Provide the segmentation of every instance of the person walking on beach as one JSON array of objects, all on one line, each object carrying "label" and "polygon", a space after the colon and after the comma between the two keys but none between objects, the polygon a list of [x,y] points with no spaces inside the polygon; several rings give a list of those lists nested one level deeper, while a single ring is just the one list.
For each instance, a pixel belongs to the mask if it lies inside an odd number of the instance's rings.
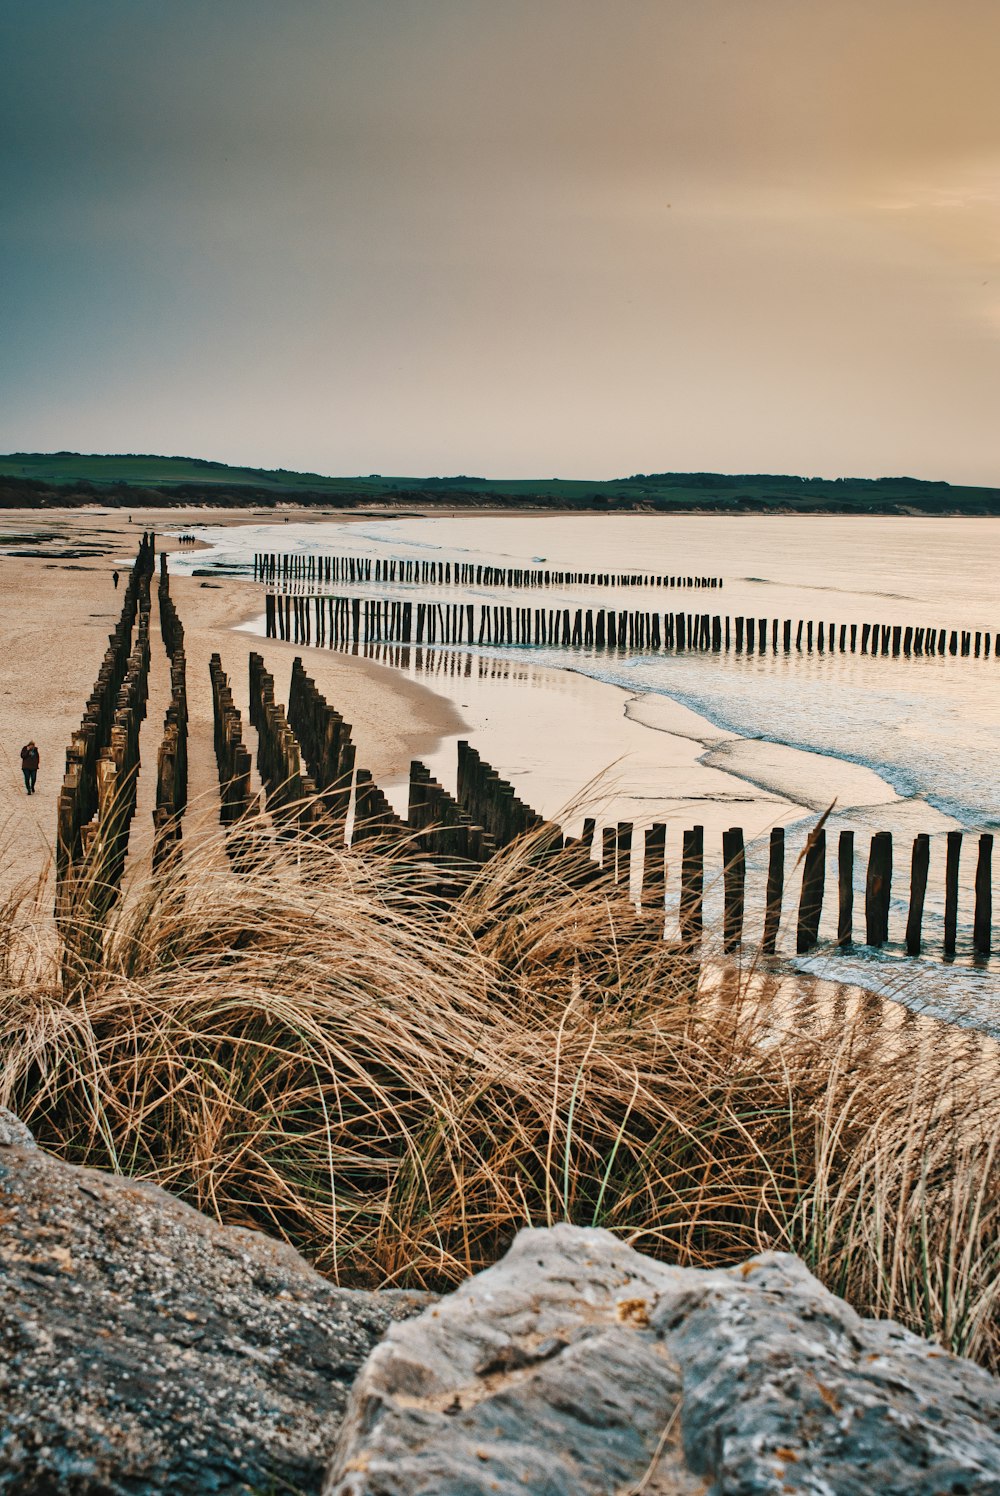
[{"label": "person walking on beach", "polygon": [[35,783],[40,761],[39,751],[33,739],[21,748],[22,771],[27,793],[31,796],[35,791]]},{"label": "person walking on beach", "polygon": [[119,572],[115,569],[112,574],[113,582],[115,590],[117,590],[119,583]]}]

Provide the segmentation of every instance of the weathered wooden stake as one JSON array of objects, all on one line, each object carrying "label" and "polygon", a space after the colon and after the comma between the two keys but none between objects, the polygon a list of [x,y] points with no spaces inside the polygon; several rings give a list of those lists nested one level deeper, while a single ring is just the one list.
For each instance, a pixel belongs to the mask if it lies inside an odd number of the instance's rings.
[{"label": "weathered wooden stake", "polygon": [[617,827],[617,882],[624,885],[625,893],[628,897],[630,883],[631,863],[632,823],[620,821]]},{"label": "weathered wooden stake", "polygon": [[741,828],[731,828],[723,833],[724,899],[724,950],[728,953],[734,953],[739,949],[742,938],[745,902],[745,876],[746,870],[744,836]]},{"label": "weathered wooden stake", "polygon": [[947,832],[944,933],[944,955],[949,958],[954,957],[956,949],[960,859],[961,855],[963,836],[961,831],[956,830]]},{"label": "weathered wooden stake", "polygon": [[914,839],[912,852],[910,900],[906,930],[906,946],[908,956],[920,955],[922,943],[922,922],[928,876],[930,839],[928,834],[919,834]]},{"label": "weathered wooden stake", "polygon": [[980,958],[989,956],[991,948],[992,899],[992,862],[993,834],[985,833],[980,836],[977,868],[975,882],[975,904],[973,946],[975,957]]},{"label": "weathered wooden stake", "polygon": [[703,925],[704,851],[704,827],[697,826],[683,833],[680,902],[680,934],[685,945],[693,946],[701,941]]},{"label": "weathered wooden stake", "polygon": [[767,955],[774,954],[781,915],[784,877],[784,851],[785,837],[784,828],[774,827],[770,834],[769,861],[762,946],[762,952]]},{"label": "weathered wooden stake", "polygon": [[853,939],[854,875],[854,831],[842,830],[839,837],[838,854],[838,884],[839,890],[838,945],[843,946],[851,944]]},{"label": "weathered wooden stake", "polygon": [[888,938],[888,915],[891,892],[892,864],[892,835],[887,832],[879,832],[872,837],[866,883],[866,937],[868,946],[881,947]]},{"label": "weathered wooden stake", "polygon": [[655,823],[644,830],[644,854],[641,901],[644,908],[663,909],[665,901],[666,875],[665,853],[666,845],[666,825],[662,823]]},{"label": "weathered wooden stake", "polygon": [[602,827],[602,869],[606,877],[611,881],[617,881],[617,829],[614,825]]},{"label": "weathered wooden stake", "polygon": [[813,949],[817,943],[824,895],[826,842],[825,827],[809,833],[805,852],[798,922],[796,948],[799,954]]}]

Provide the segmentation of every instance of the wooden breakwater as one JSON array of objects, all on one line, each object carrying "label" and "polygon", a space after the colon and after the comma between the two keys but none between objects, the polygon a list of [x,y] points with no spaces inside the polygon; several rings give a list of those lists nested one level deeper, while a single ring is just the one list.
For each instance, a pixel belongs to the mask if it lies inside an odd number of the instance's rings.
[{"label": "wooden breakwater", "polygon": [[[681,945],[692,950],[703,941],[706,888],[716,878],[721,886],[723,948],[736,954],[743,946],[748,895],[747,849],[742,828],[732,827],[723,834],[719,860],[709,867],[703,826],[685,829],[677,867],[668,867],[666,823],[638,826],[623,821],[599,827],[590,819],[575,845],[517,796],[514,785],[500,776],[468,742],[459,742],[455,796],[450,795],[418,760],[411,767],[406,818],[396,816],[369,774],[359,770],[353,788],[353,811],[343,805],[347,785],[342,760],[328,746],[344,738],[342,720],[318,693],[299,660],[295,661],[291,697],[299,702],[295,716],[310,746],[306,758],[316,779],[307,786],[315,795],[324,782],[335,792],[335,838],[356,845],[391,832],[410,854],[481,863],[522,836],[533,835],[555,850],[576,845],[589,860],[591,876],[602,876],[626,898],[632,890],[645,913],[664,915],[674,896]],[[817,949],[824,911],[836,921],[835,949],[889,944],[893,896],[893,836],[886,831],[872,834],[861,876],[862,893],[856,905],[856,832],[841,830],[833,858],[822,823],[807,835],[804,850],[791,869],[786,869],[786,832],[778,827],[770,832],[765,882],[752,901],[764,914],[760,943],[763,954],[775,954],[783,925],[799,955]],[[930,838],[922,833],[908,849],[909,872],[908,895],[896,941],[915,957],[925,949],[924,913],[927,894]],[[992,834],[978,836],[971,952],[977,961],[988,957],[992,948]],[[954,831],[948,834],[942,952],[947,960],[956,956],[962,832]],[[268,730],[279,734],[280,748],[269,751],[275,785],[296,759],[283,735],[291,731],[283,715],[274,714]]]},{"label": "wooden breakwater", "polygon": [[[809,833],[801,856],[787,869],[785,829],[771,831],[765,873],[757,846],[749,855],[741,827],[723,833],[720,858],[707,851],[703,827],[684,829],[676,862],[668,861],[667,824],[585,822],[582,838],[569,838],[535,811],[466,741],[459,744],[455,793],[451,794],[419,760],[411,764],[405,814],[398,814],[368,771],[358,767],[350,726],[320,693],[298,658],[292,666],[288,714],[276,699],[273,679],[258,654],[250,656],[250,716],[257,733],[257,762],[272,823],[283,842],[304,834],[339,846],[394,845],[401,857],[422,858],[430,894],[450,897],[466,884],[466,875],[520,838],[532,838],[542,852],[578,852],[580,879],[600,878],[622,898],[632,897],[663,935],[675,910],[681,948],[694,952],[705,940],[705,898],[721,905],[722,947],[736,955],[747,939],[746,909],[753,908],[752,948],[776,954],[781,930],[800,955],[821,943],[821,927],[837,932],[824,943],[835,948],[892,946],[915,956],[927,949],[926,911],[930,894],[936,917],[931,939],[948,961],[967,951],[978,962],[992,953],[992,834],[981,834],[964,882],[960,875],[970,839],[957,829],[946,836],[942,868],[932,876],[931,837],[922,833],[900,851],[889,832],[876,832],[863,850],[854,830],[841,830],[834,849],[822,822]],[[149,655],[149,580],[152,553],[139,553],[88,719],[95,735],[117,676],[113,707],[95,762],[92,811],[72,842],[72,813],[88,802],[79,792],[82,747],[63,786],[57,910],[69,953],[81,957],[97,953],[105,916],[118,893],[135,802],[139,728],[144,714]],[[268,847],[259,799],[251,784],[251,753],[218,654],[210,665],[222,821],[227,830],[227,848],[238,871],[258,863]],[[172,666],[171,710],[186,700],[186,682],[172,670],[183,665],[183,630],[161,572],[160,627]],[[960,907],[973,915],[960,924]]]},{"label": "wooden breakwater", "polygon": [[546,826],[545,819],[518,797],[513,784],[503,778],[464,740],[458,743],[457,800],[471,820],[481,825],[495,847],[504,848],[521,836],[540,833]]},{"label": "wooden breakwater", "polygon": [[[343,754],[351,730],[328,704],[296,658],[289,699],[295,702],[295,720],[309,748],[289,747],[290,725],[279,710],[266,730],[278,736],[267,755],[275,787],[304,753],[314,779],[297,783],[319,798],[332,791],[326,834],[355,845],[385,832],[406,841],[410,853],[480,863],[523,836],[533,836],[554,851],[574,846],[589,860],[590,876],[600,876],[626,896],[632,890],[646,913],[665,913],[672,890],[676,900],[680,942],[691,950],[703,940],[706,879],[713,876],[721,881],[723,948],[738,953],[744,941],[748,889],[747,849],[742,828],[731,827],[722,835],[721,858],[713,872],[707,865],[703,826],[683,830],[678,868],[668,868],[666,823],[639,826],[623,821],[599,827],[589,818],[575,844],[522,800],[514,788],[465,740],[458,743],[456,791],[452,797],[418,760],[411,765],[406,818],[397,817],[366,771],[358,771],[353,788],[353,814],[349,803],[354,752]],[[764,914],[760,945],[765,956],[776,953],[781,925],[791,926],[796,953],[805,954],[819,946],[823,911],[836,912],[836,948],[860,945],[876,948],[889,944],[893,891],[893,836],[886,831],[872,834],[862,875],[863,907],[856,908],[856,832],[841,830],[834,859],[829,856],[825,823],[807,834],[805,847],[790,873],[799,879],[798,895],[786,885],[786,829],[777,827],[770,832],[765,885],[754,901]],[[921,833],[909,849],[909,885],[904,922],[906,953],[919,956],[925,948],[924,919],[930,860],[930,836]],[[971,951],[976,960],[988,958],[992,948],[992,834],[978,836]],[[947,833],[942,953],[948,960],[956,955],[962,831]],[[273,680],[252,664],[273,698]]]},{"label": "wooden breakwater", "polygon": [[96,762],[100,751],[108,742],[117,695],[127,668],[132,645],[132,633],[139,602],[139,588],[143,570],[143,544],[129,574],[124,591],[119,620],[109,640],[94,688],[85,706],[79,729],[74,731],[67,749],[64,779],[60,793],[57,829],[57,881],[61,879],[67,867],[78,855],[80,829],[95,813],[97,802]]},{"label": "wooden breakwater", "polygon": [[368,770],[358,768],[353,786],[353,815],[351,799],[356,755],[349,724],[327,702],[305,670],[300,657],[293,661],[289,693],[288,722],[296,735],[312,777],[336,827],[354,843],[375,839],[409,837],[418,853],[485,862],[495,849],[492,838],[473,822],[419,761],[411,765],[407,819],[398,818]]},{"label": "wooden breakwater", "polygon": [[481,862],[487,860],[495,848],[491,837],[472,821],[462,808],[417,760],[411,766],[406,822],[395,813],[367,770],[357,768],[351,817],[352,777],[355,773],[356,751],[349,724],[327,702],[305,670],[301,658],[294,659],[292,668],[287,719],[297,738],[311,776],[335,826],[346,839],[349,818],[351,843],[388,835],[411,836],[415,848],[424,853]]},{"label": "wooden breakwater", "polygon": [[329,821],[325,806],[318,796],[315,783],[304,769],[300,745],[287,720],[284,708],[276,699],[274,681],[259,654],[252,652],[249,657],[250,720],[258,734],[257,768],[266,793],[266,807],[278,831],[289,837],[298,831],[335,836],[335,829]]},{"label": "wooden breakwater", "polygon": [[209,666],[213,703],[214,743],[220,791],[220,820],[224,830],[226,851],[238,872],[254,865],[256,845],[259,841],[260,797],[252,786],[252,760],[249,750],[243,742],[241,714],[234,701],[229,681],[223,669],[219,653],[212,653]]},{"label": "wooden breakwater", "polygon": [[170,663],[171,695],[164,722],[163,734],[157,757],[156,805],[153,813],[154,827],[153,864],[156,869],[169,854],[178,852],[181,838],[182,818],[187,801],[188,767],[188,714],[185,652],[183,627],[170,594],[166,555],[161,554],[158,593],[161,635]]},{"label": "wooden breakwater", "polygon": [[297,738],[313,779],[333,822],[343,830],[346,826],[351,806],[352,781],[355,769],[356,751],[351,734],[351,727],[337,711],[328,704],[304,669],[300,657],[293,661],[288,701],[287,722]]},{"label": "wooden breakwater", "polygon": [[104,917],[117,897],[135,805],[139,729],[145,713],[149,658],[150,579],[154,569],[154,537],[144,534],[126,584],[121,612],[79,727],[67,748],[65,771],[57,802],[55,914],[69,962],[91,959],[100,941]]},{"label": "wooden breakwater", "polygon": [[376,599],[337,595],[301,596],[268,594],[265,598],[266,637],[337,647],[359,644],[451,644],[620,650],[761,654],[846,653],[886,657],[951,657],[1000,658],[1000,632],[952,629],[932,626],[780,619],[647,610],[543,608]]},{"label": "wooden breakwater", "polygon": [[[839,832],[835,859],[828,856],[826,828],[821,824],[807,834],[805,847],[792,872],[800,870],[797,903],[786,909],[786,829],[774,828],[770,833],[763,910],[762,952],[774,955],[783,916],[791,919],[796,954],[806,954],[820,944],[820,925],[825,905],[836,911],[835,949],[858,945],[877,949],[889,945],[894,876],[894,838],[890,832],[875,832],[870,838],[866,863],[862,869],[863,907],[856,908],[856,833],[848,828]],[[670,882],[666,858],[666,825],[660,822],[645,828],[641,846],[633,824],[625,822],[602,826],[598,837],[592,821],[585,830],[584,842],[612,881],[625,890],[637,886],[641,905],[648,910],[663,910]],[[706,871],[704,828],[697,825],[682,832],[680,867],[674,874],[681,941],[695,945],[702,937]],[[724,950],[736,953],[743,942],[746,900],[746,847],[741,827],[723,832],[720,858],[713,873],[722,883],[722,927]],[[919,956],[925,949],[924,921],[930,860],[930,835],[918,834],[904,853],[904,866],[896,877],[905,890],[905,909],[895,943],[903,945],[908,955]],[[979,961],[992,952],[993,900],[993,833],[982,833],[975,837],[974,909],[971,930],[971,955]],[[956,956],[961,862],[966,836],[960,829],[947,832],[941,953],[948,961]]]},{"label": "wooden breakwater", "polygon": [[[268,811],[278,808],[281,824],[341,846],[347,837],[353,842],[403,840],[409,834],[406,824],[395,812],[368,770],[355,767],[355,751],[348,724],[327,703],[301,668],[293,674],[291,698],[296,721],[310,746],[305,751],[282,708],[275,700],[273,677],[267,672],[259,655],[250,654],[251,720],[258,732],[258,767],[267,792]],[[303,772],[303,761],[313,772]]]},{"label": "wooden breakwater", "polygon": [[[347,722],[324,699],[298,659],[293,665],[288,714],[275,699],[275,684],[258,653],[250,656],[251,720],[258,734],[258,768],[267,792],[267,806],[288,835],[298,832],[353,846],[369,841],[405,843],[408,853],[429,862],[481,864],[522,835],[534,833],[541,847],[562,848],[564,842],[556,827],[547,822],[519,798],[513,788],[465,742],[459,745],[457,796],[452,796],[419,760],[411,763],[406,818],[397,815],[367,769],[355,767],[356,752]],[[239,719],[218,655],[211,662],[221,773],[234,783],[236,762],[244,754]],[[248,796],[248,778],[241,777],[237,802],[243,815]]]},{"label": "wooden breakwater", "polygon": [[632,587],[714,589],[722,587],[724,579],[717,577],[637,572],[612,573],[553,569],[541,567],[507,567],[460,562],[400,558],[260,552],[254,555],[254,579],[279,587],[323,584],[384,582],[400,584],[482,586],[509,589],[579,586],[622,589]]}]

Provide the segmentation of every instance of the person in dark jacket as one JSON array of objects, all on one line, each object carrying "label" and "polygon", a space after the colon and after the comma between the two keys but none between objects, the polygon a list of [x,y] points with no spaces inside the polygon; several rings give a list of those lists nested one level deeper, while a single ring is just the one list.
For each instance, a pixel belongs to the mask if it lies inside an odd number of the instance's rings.
[{"label": "person in dark jacket", "polygon": [[35,793],[35,783],[40,761],[39,751],[35,742],[31,740],[21,748],[21,757],[22,769],[26,790],[29,795]]},{"label": "person in dark jacket", "polygon": [[117,590],[119,583],[119,574],[117,570],[113,570],[112,577],[115,590]]}]

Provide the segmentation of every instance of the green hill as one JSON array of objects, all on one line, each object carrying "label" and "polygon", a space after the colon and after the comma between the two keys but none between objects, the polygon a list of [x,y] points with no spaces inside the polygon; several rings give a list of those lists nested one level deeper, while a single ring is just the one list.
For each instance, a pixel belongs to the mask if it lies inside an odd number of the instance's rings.
[{"label": "green hill", "polygon": [[507,480],[460,475],[449,477],[366,476],[334,477],[312,473],[233,466],[198,458],[132,454],[111,455],[60,453],[15,453],[0,457],[0,508],[95,504],[131,507],[208,504],[232,507],[289,503],[330,507],[383,504],[479,508],[553,507],[563,509],[724,512],[1000,514],[1000,488],[960,486],[903,477],[823,479],[781,475],[727,475],[708,473],[639,474],[611,481],[545,479]]}]

